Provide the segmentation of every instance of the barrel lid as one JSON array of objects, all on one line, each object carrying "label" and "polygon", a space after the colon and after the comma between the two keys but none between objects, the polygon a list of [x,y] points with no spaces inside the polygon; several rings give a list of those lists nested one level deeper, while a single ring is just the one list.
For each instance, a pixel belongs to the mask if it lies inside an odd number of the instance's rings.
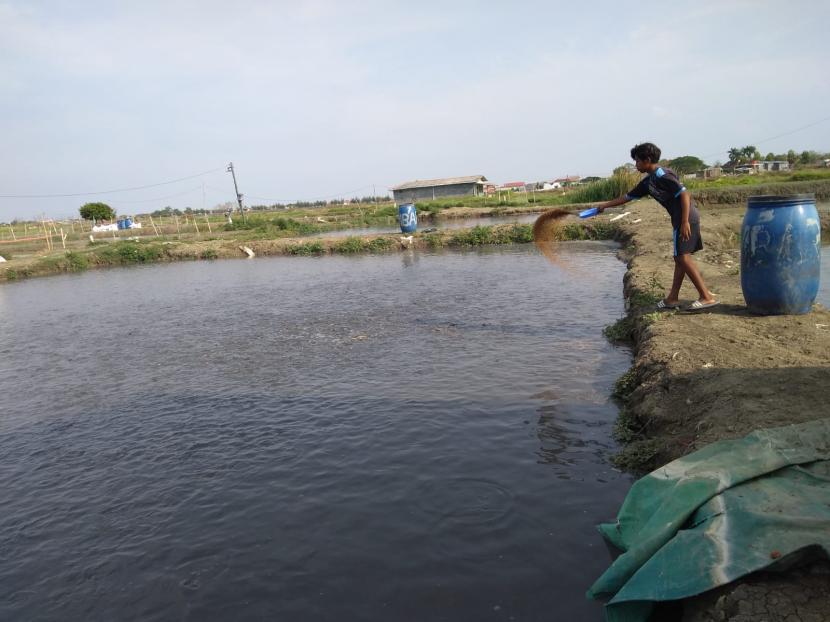
[{"label": "barrel lid", "polygon": [[794,205],[811,204],[815,202],[815,197],[814,193],[805,193],[801,194],[781,195],[764,195],[750,196],[748,199],[748,206],[754,206],[775,207],[785,205]]}]

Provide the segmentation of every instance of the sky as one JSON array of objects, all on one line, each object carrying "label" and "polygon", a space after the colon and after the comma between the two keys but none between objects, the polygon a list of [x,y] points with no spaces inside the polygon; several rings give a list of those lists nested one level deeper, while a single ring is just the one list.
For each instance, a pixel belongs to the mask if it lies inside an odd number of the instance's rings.
[{"label": "sky", "polygon": [[568,175],[606,175],[627,160],[631,145],[649,140],[659,145],[667,158],[693,154],[708,162],[725,161],[728,148],[755,144],[762,153],[830,149],[830,49],[826,42],[830,3],[807,1],[728,0],[685,2],[431,1],[188,1],[0,0],[0,128],[3,137],[0,173],[0,220],[76,216],[82,203],[104,200],[122,214],[150,212],[165,207],[209,207],[235,199],[228,163],[233,162],[246,205],[386,194],[389,187],[409,180],[481,174],[495,182],[547,180]]}]

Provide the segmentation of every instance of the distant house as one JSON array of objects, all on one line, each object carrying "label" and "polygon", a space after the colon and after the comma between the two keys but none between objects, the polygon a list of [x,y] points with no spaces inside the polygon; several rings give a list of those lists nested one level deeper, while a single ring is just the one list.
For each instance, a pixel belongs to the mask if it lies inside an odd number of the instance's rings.
[{"label": "distant house", "polygon": [[780,161],[776,160],[770,161],[762,161],[754,160],[751,164],[756,171],[786,171],[790,169],[789,161]]},{"label": "distant house", "polygon": [[696,177],[706,179],[714,179],[720,177],[722,174],[722,168],[718,166],[714,166],[712,167],[708,167],[696,173]]},{"label": "distant house", "polygon": [[541,190],[550,190],[563,188],[561,182],[557,181],[543,181]]},{"label": "distant house", "polygon": [[527,190],[527,186],[525,182],[517,182],[509,182],[502,184],[499,188],[499,190],[512,191],[524,192]]},{"label": "distant house", "polygon": [[563,187],[576,184],[580,181],[580,176],[576,175],[572,176],[568,176],[561,178],[555,179],[553,183],[559,183]]},{"label": "distant house", "polygon": [[391,188],[395,203],[401,203],[414,202],[420,200],[430,200],[438,198],[456,196],[479,196],[484,194],[487,180],[482,174],[471,176],[412,181],[397,185]]}]

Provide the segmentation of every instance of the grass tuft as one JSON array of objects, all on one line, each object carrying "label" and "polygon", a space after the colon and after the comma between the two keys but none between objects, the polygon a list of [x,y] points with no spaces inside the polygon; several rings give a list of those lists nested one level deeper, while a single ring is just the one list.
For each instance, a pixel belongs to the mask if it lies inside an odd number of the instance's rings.
[{"label": "grass tuft", "polygon": [[286,249],[286,253],[290,255],[301,256],[323,255],[326,252],[321,242],[311,242],[302,244],[288,246]]},{"label": "grass tuft", "polygon": [[164,256],[164,250],[162,246],[155,243],[150,243],[126,241],[109,244],[95,251],[91,258],[99,265],[125,265],[158,261]]},{"label": "grass tuft", "polygon": [[603,335],[611,342],[629,341],[633,340],[634,321],[632,317],[626,316],[619,319],[611,325],[606,326],[603,330]]}]

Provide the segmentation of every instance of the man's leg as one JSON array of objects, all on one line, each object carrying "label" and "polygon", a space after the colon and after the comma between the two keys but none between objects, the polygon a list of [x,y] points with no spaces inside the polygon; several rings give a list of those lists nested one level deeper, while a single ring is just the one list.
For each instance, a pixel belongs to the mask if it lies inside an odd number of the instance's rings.
[{"label": "man's leg", "polygon": [[701,275],[691,255],[692,254],[683,254],[675,257],[676,267],[681,266],[684,273],[688,275],[694,286],[697,290],[699,295],[699,301],[705,303],[714,302],[714,298],[711,293],[706,287],[704,283]]},{"label": "man's leg", "polygon": [[665,299],[666,304],[676,304],[679,300],[679,294],[683,279],[686,273],[684,264],[680,260],[682,256],[675,256],[674,259],[675,262],[673,279],[671,288]]}]

